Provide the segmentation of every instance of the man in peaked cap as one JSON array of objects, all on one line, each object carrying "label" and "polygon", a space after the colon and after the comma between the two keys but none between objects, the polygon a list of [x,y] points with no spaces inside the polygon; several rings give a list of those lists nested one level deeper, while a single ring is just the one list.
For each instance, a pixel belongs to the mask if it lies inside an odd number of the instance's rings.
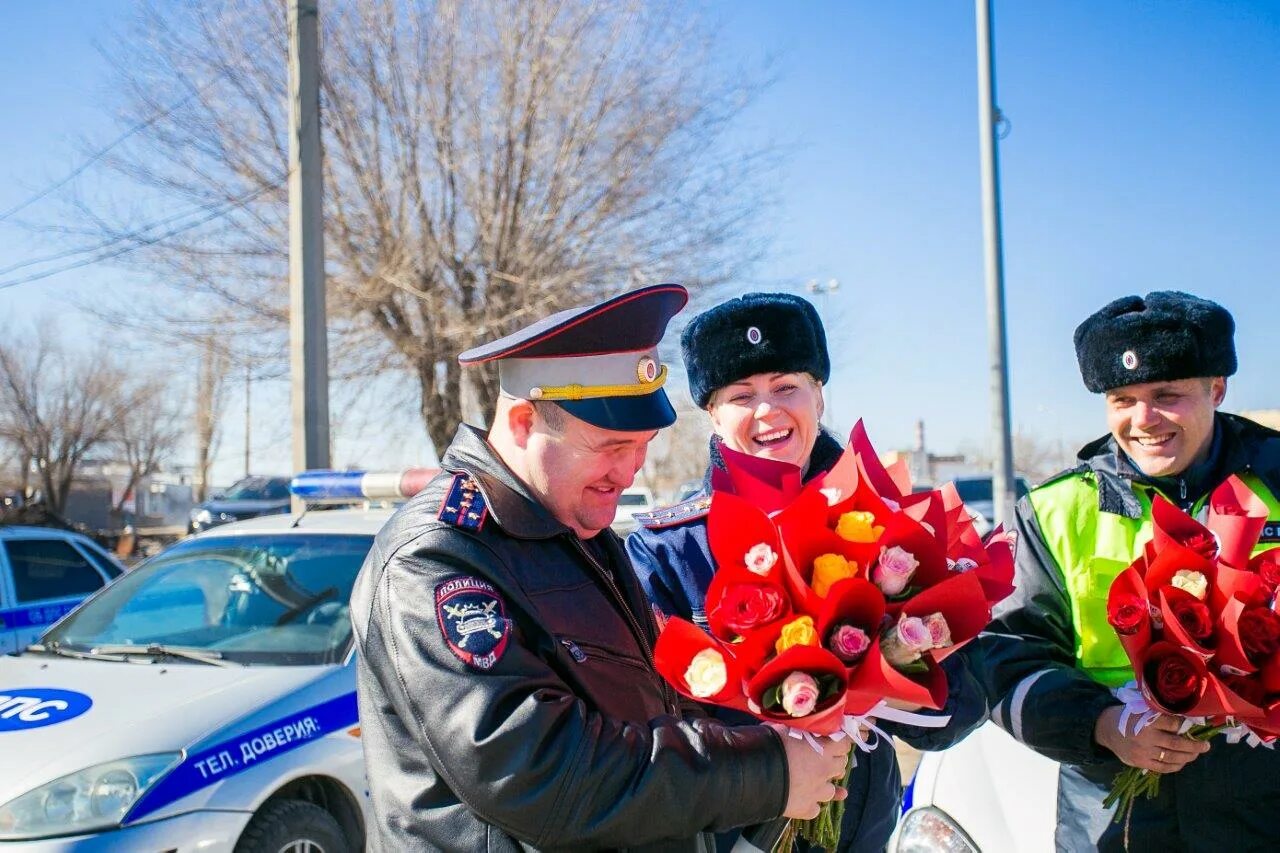
[{"label": "man in peaked cap", "polygon": [[[1107,593],[1113,579],[1139,555],[1152,536],[1151,501],[1158,493],[1194,515],[1202,509],[1212,491],[1234,473],[1268,505],[1270,522],[1257,550],[1274,547],[1280,539],[1280,434],[1237,416],[1217,412],[1236,366],[1233,317],[1218,304],[1183,293],[1160,292],[1118,299],[1086,319],[1075,331],[1076,353],[1086,388],[1104,395],[1109,433],[1082,448],[1077,466],[1041,484],[1018,504],[1017,520],[1021,538],[1015,593],[999,606],[983,647],[987,654],[992,718],[1025,744],[1060,762],[1057,843],[1060,850],[1258,850],[1275,848],[1274,812],[1280,804],[1280,761],[1271,750],[1221,742],[1198,743],[1176,735],[1179,721],[1164,717],[1135,733],[1134,719],[1121,723],[1121,705],[1112,690],[1134,679],[1132,668],[1107,617]],[[1128,821],[1115,822],[1101,804],[1116,774],[1126,765],[1165,775],[1156,799],[1137,799]]]},{"label": "man in peaked cap", "polygon": [[763,726],[729,728],[708,719],[681,720],[681,701],[651,666],[656,627],[617,537],[609,530],[621,491],[630,485],[657,430],[675,420],[656,347],[670,318],[686,304],[687,292],[678,285],[658,285],[624,294],[589,308],[566,311],[459,357],[463,364],[497,361],[502,392],[489,433],[463,425],[441,460],[442,474],[398,512],[379,535],[353,590],[351,611],[358,650],[358,693],[374,821],[369,831],[371,850],[706,850],[710,831],[786,817],[814,817],[821,803],[845,795],[831,780],[842,776],[849,743],[827,743],[823,753]]}]

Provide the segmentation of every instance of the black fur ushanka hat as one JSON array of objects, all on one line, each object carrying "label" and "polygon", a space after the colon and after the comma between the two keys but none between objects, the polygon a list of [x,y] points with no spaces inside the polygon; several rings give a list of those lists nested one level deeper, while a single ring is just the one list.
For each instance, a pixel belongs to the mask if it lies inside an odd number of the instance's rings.
[{"label": "black fur ushanka hat", "polygon": [[1161,291],[1150,293],[1144,298],[1134,295],[1115,300],[1085,320],[1075,330],[1074,341],[1083,382],[1091,392],[1098,393],[1129,385],[1201,377],[1229,376],[1235,373],[1237,365],[1234,343],[1234,322],[1230,313],[1218,304],[1183,292]]},{"label": "black fur ushanka hat", "polygon": [[830,362],[824,329],[815,307],[804,298],[784,293],[751,293],[724,302],[694,317],[682,333],[681,344],[691,394],[698,407],[706,407],[714,391],[754,374],[806,372],[825,384],[830,377]]}]

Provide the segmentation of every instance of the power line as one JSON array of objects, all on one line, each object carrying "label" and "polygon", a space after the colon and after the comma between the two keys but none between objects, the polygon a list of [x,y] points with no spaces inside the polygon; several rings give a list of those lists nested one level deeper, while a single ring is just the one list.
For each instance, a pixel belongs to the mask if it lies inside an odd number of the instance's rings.
[{"label": "power line", "polygon": [[[86,160],[64,177],[15,206],[0,213],[0,222],[5,221],[15,214],[36,203],[69,183],[112,150],[132,136],[171,114],[194,98],[204,93],[229,72],[230,68],[224,68],[202,86],[193,90],[176,102],[132,126],[121,135],[105,146],[92,153]],[[266,33],[248,49],[253,50],[265,43],[270,33]]]},{"label": "power line", "polygon": [[173,237],[226,215],[242,207],[270,190],[278,189],[283,182],[270,185],[265,185],[245,195],[214,210],[206,216],[153,237],[142,239],[130,245],[59,267],[7,281],[0,281],[0,289],[6,289],[50,277],[58,274],[116,258],[131,252]]}]

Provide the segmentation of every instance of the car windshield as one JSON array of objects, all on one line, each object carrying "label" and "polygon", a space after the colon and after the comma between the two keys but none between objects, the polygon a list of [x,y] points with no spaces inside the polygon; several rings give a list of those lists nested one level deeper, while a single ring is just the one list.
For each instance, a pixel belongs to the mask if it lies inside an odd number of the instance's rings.
[{"label": "car windshield", "polygon": [[647,498],[643,493],[632,493],[624,492],[620,495],[619,502],[619,506],[646,506],[649,502]]},{"label": "car windshield", "polygon": [[288,480],[281,478],[255,477],[245,477],[238,481],[221,494],[220,500],[283,500],[289,497]]},{"label": "car windshield", "polygon": [[96,648],[152,645],[213,652],[222,660],[242,664],[307,665],[341,662],[352,643],[348,601],[356,576],[372,544],[373,536],[300,533],[191,539],[164,552],[127,573],[41,638],[46,647],[88,652]]}]

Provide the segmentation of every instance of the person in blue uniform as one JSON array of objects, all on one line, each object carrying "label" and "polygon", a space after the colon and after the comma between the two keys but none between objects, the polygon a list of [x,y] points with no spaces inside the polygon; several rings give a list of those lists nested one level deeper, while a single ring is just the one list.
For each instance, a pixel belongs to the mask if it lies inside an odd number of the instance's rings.
[{"label": "person in blue uniform", "polygon": [[653,436],[674,419],[656,346],[669,320],[688,300],[684,288],[671,284],[642,288],[584,308],[567,310],[460,356],[462,364],[497,363],[501,395],[488,433],[463,424],[441,460],[441,474],[396,513],[379,534],[352,590],[351,611],[358,658],[357,689],[372,814],[367,845],[371,851],[443,850],[512,853],[541,850],[613,850],[706,853],[714,830],[773,821],[780,815],[813,817],[822,802],[838,798],[848,744],[824,740],[822,753],[762,725],[729,727],[703,716],[685,721],[683,703],[652,667],[656,625],[617,536],[609,530],[621,492],[630,485]]},{"label": "person in blue uniform", "polygon": [[[664,615],[682,617],[706,628],[705,595],[715,569],[709,550],[706,519],[709,510],[712,469],[723,466],[721,447],[798,466],[805,481],[830,470],[843,451],[839,441],[819,425],[824,406],[823,387],[830,377],[830,362],[824,329],[814,307],[801,297],[779,293],[754,293],[729,300],[693,318],[682,335],[682,350],[692,398],[711,417],[710,464],[700,493],[675,506],[636,516],[641,526],[627,540],[627,550],[637,574],[654,607]],[[860,753],[848,783],[849,795],[838,850],[860,853],[884,849],[900,814],[901,779],[892,744],[883,744],[869,753]],[[921,728],[885,723],[882,727],[919,749],[946,749],[986,720],[986,697],[971,670],[971,652],[961,651],[944,662],[950,692],[945,712],[952,720],[943,728]],[[722,849],[733,842],[732,836],[720,838]]]}]

